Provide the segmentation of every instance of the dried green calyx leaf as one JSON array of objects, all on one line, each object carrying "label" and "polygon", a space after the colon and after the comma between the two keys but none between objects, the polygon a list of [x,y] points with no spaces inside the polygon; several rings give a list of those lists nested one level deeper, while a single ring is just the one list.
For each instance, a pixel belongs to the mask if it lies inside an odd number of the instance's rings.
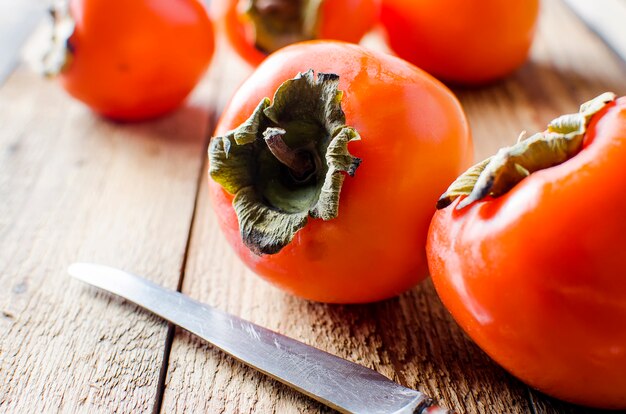
[{"label": "dried green calyx leaf", "polygon": [[42,71],[44,76],[52,77],[57,75],[69,67],[73,58],[74,48],[70,40],[75,30],[75,21],[71,16],[69,10],[69,2],[57,2],[48,10],[53,20],[53,29],[52,34],[48,48],[42,59]]},{"label": "dried green calyx leaf", "polygon": [[290,243],[297,231],[305,226],[309,217],[330,220],[338,216],[340,192],[346,174],[353,176],[361,161],[348,152],[348,143],[361,138],[355,129],[345,125],[345,116],[341,108],[342,91],[338,90],[339,76],[332,74],[319,73],[316,79],[310,70],[282,83],[271,100],[264,98],[245,122],[225,135],[212,138],[209,147],[209,172],[212,178],[234,196],[233,205],[238,218],[242,240],[255,254],[274,254]]},{"label": "dried green calyx leaf", "polygon": [[533,172],[560,164],[578,154],[582,148],[583,139],[592,116],[598,112],[608,104],[616,99],[616,94],[607,92],[581,105],[578,113],[564,115],[551,121],[545,131],[536,134],[511,146],[500,149],[497,154],[473,166],[455,180],[437,202],[437,209],[445,208],[460,196],[467,195],[455,208],[461,209],[488,196],[497,197],[506,193],[522,180]]},{"label": "dried green calyx leaf", "polygon": [[301,41],[311,40],[316,38],[320,10],[323,0],[242,0],[242,6],[254,29],[255,45],[258,49],[266,53],[270,53],[290,44]]}]

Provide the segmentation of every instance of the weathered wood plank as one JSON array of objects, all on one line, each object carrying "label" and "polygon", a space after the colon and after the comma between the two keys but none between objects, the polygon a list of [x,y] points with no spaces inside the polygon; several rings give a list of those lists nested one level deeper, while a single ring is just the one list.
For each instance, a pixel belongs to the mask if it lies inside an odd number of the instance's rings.
[{"label": "weathered wood plank", "polygon": [[[101,261],[142,273],[169,287],[175,287],[182,263],[200,166],[203,160],[209,99],[220,107],[244,72],[231,60],[228,69],[205,82],[189,106],[164,120],[136,125],[117,125],[101,120],[65,96],[55,84],[43,81],[23,65],[0,91],[0,285],[7,287],[0,292],[0,412],[58,411],[145,412],[153,407],[165,343],[165,325],[135,308],[67,279],[65,265],[76,259]],[[374,368],[404,384],[424,390],[462,412],[553,413],[580,413],[589,411],[558,402],[533,392],[528,400],[526,388],[495,365],[463,335],[439,303],[429,282],[396,299],[368,306],[331,306],[301,301],[272,288],[243,268],[221,238],[206,198],[204,175],[183,290],[195,297],[336,354]],[[558,113],[574,111],[579,102],[607,89],[625,94],[624,67],[562,4],[546,0],[544,18],[531,63],[508,80],[486,88],[457,91],[472,122],[479,159],[515,139],[519,130],[536,131]],[[178,333],[173,345],[162,411],[289,412],[329,412],[326,408],[258,374],[183,333]]]},{"label": "weathered wood plank", "polygon": [[185,106],[170,116],[155,121],[135,124],[118,124],[101,119],[79,103],[70,99],[55,82],[43,80],[23,63],[0,89],[0,287],[0,384],[0,412],[148,412],[153,408],[163,356],[167,326],[161,321],[136,308],[70,279],[66,272],[68,264],[77,260],[101,262],[135,271],[171,288],[176,288],[180,276],[204,152],[209,117],[210,83],[204,83]]},{"label": "weathered wood plank", "polygon": [[[374,369],[410,387],[418,387],[462,413],[555,413],[566,407],[530,390],[500,368],[485,355],[462,333],[439,302],[430,281],[395,299],[371,305],[353,306],[332,306],[304,301],[280,292],[245,269],[226,244],[220,233],[208,200],[205,179],[200,189],[197,213],[183,284],[183,292],[207,303]],[[489,155],[501,146],[515,141],[520,131],[526,129],[530,133],[544,128],[546,123],[560,113],[576,111],[578,104],[605,90],[625,94],[626,76],[623,66],[599,39],[578,21],[559,1],[544,1],[540,28],[531,61],[509,79],[484,88],[456,90],[469,116],[475,138],[477,159]],[[326,408],[259,374],[181,331],[177,331],[171,351],[162,412],[277,412],[297,413],[329,412]],[[585,409],[573,407],[571,413],[584,413]]]}]

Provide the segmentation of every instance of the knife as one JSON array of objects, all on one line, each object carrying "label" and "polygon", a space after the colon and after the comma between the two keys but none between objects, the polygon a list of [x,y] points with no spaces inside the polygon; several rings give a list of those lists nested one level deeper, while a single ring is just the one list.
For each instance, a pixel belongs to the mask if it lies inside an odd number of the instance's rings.
[{"label": "knife", "polygon": [[332,408],[344,413],[399,414],[453,414],[453,412],[436,406],[431,398],[420,392],[400,385],[375,371],[300,342],[194,300],[179,292],[167,289],[140,277],[112,267],[87,263],[74,263],[67,269],[70,275],[82,281],[115,294],[136,304],[203,339],[240,361]]}]

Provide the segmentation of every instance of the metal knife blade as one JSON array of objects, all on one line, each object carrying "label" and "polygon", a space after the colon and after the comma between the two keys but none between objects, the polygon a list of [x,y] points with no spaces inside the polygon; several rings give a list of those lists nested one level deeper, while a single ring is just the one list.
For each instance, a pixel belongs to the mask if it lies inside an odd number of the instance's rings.
[{"label": "metal knife blade", "polygon": [[452,412],[434,405],[432,400],[421,392],[407,388],[392,381],[378,372],[343,359],[196,301],[179,292],[167,289],[138,276],[108,266],[86,263],[75,263],[68,268],[69,274],[82,281],[120,296],[179,326],[205,340],[242,362],[341,412],[347,413],[414,414],[452,414]]}]

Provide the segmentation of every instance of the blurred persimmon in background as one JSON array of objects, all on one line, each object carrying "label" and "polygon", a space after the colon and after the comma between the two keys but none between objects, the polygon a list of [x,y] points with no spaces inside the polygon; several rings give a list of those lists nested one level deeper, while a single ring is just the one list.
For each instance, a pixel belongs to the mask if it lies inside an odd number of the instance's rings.
[{"label": "blurred persimmon in background", "polygon": [[252,66],[256,67],[269,54],[280,48],[299,41],[318,39],[330,39],[356,43],[379,21],[380,0],[212,0],[211,5],[211,12],[218,28],[225,36],[235,51]]},{"label": "blurred persimmon in background", "polygon": [[178,107],[201,79],[209,64],[214,50],[214,40],[213,27],[203,4],[196,0],[70,0],[69,10],[57,10],[55,14],[57,50],[48,56],[48,63],[52,62],[52,72],[57,72],[64,88],[73,96],[101,115],[118,120],[139,120],[160,116]]},{"label": "blurred persimmon in background", "polygon": [[381,20],[386,29],[390,46],[396,54],[444,81],[459,84],[482,84],[504,77],[523,64],[527,57],[533,38],[539,10],[539,0],[483,0],[479,2],[464,0],[382,0]]}]

